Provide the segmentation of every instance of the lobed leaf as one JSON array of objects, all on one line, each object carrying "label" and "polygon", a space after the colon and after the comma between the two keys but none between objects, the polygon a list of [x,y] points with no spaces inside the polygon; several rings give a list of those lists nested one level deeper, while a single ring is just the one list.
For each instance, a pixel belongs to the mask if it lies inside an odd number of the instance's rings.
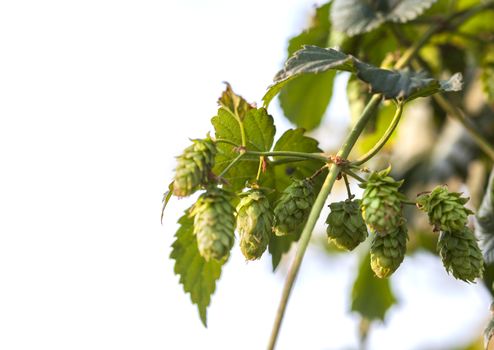
[{"label": "lobed leaf", "polygon": [[485,261],[488,266],[494,264],[494,169],[493,167],[489,180],[488,186],[476,216],[475,233],[480,240]]},{"label": "lobed leaf", "polygon": [[331,18],[334,28],[338,31],[343,32],[350,36],[370,31],[376,28],[387,21],[398,22],[407,22],[417,17],[433,4],[437,0],[340,0],[334,0],[333,7],[331,11]]},{"label": "lobed leaf", "polygon": [[[218,139],[224,139],[232,142],[240,146],[242,142],[240,122],[242,125],[245,133],[246,143],[246,149],[254,151],[270,151],[274,140],[275,128],[273,119],[264,108],[245,108],[248,104],[239,96],[234,94],[229,86],[227,86],[228,95],[225,92],[219,100],[225,103],[218,111],[217,115],[210,120],[215,130],[215,137]],[[259,161],[259,157],[253,156],[244,156],[241,161],[234,166],[225,174],[224,178],[227,182],[228,189],[232,191],[238,191],[244,188],[246,183],[256,177]],[[215,160],[215,166],[212,173],[220,174],[239,154],[232,145],[221,143],[217,143],[218,153]],[[229,108],[236,105],[245,107],[239,107],[235,113]]]},{"label": "lobed leaf", "polygon": [[224,262],[219,262],[215,260],[207,261],[199,254],[196,237],[193,233],[193,218],[190,217],[187,210],[183,216],[177,222],[181,225],[175,235],[175,240],[172,246],[172,250],[170,258],[175,260],[174,270],[175,274],[180,276],[179,284],[182,284],[185,293],[190,293],[192,303],[197,305],[200,318],[205,327],[207,324],[207,309],[211,300],[211,295],[215,292],[216,282],[221,274],[221,269]]},{"label": "lobed leaf", "polygon": [[462,87],[462,77],[460,73],[454,74],[448,81],[442,81],[432,78],[428,78],[424,72],[414,72],[407,70],[398,71],[379,68],[361,61],[352,56],[330,48],[323,48],[315,46],[307,46],[296,52],[286,63],[284,69],[275,76],[274,83],[269,89],[266,95],[271,95],[282,88],[288,81],[301,74],[321,73],[330,70],[348,71],[355,74],[361,80],[369,84],[373,93],[382,93],[386,99],[401,99],[410,100],[431,95],[438,92],[449,91],[459,91]]}]

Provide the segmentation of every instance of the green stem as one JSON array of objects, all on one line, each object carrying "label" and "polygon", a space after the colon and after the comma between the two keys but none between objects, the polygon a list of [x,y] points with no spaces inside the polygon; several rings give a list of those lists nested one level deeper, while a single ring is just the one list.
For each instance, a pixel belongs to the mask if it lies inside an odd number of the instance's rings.
[{"label": "green stem", "polygon": [[308,159],[318,160],[324,162],[328,162],[329,160],[327,157],[321,154],[315,153],[294,152],[290,151],[273,151],[267,152],[251,151],[247,150],[244,154],[263,156],[279,156],[296,157]]},{"label": "green stem", "polygon": [[241,159],[245,154],[245,152],[241,153],[228,164],[218,176],[219,177],[221,177],[225,175],[237,162],[241,160]]},{"label": "green stem", "polygon": [[215,142],[218,143],[223,143],[231,145],[235,147],[239,147],[239,145],[238,145],[232,141],[225,139],[221,139],[221,138],[219,139],[215,139]]},{"label": "green stem", "polygon": [[397,107],[395,114],[388,128],[381,138],[371,150],[370,150],[364,155],[352,163],[353,164],[359,166],[363,164],[375,156],[379,152],[389,139],[394,131],[400,120],[403,111],[404,103],[400,102]]},{"label": "green stem", "polygon": [[349,169],[348,168],[344,168],[343,171],[348,175],[362,183],[364,183],[367,181]]},{"label": "green stem", "polygon": [[[310,240],[312,232],[323,208],[326,200],[340,172],[340,168],[337,164],[332,164],[328,174],[316,199],[310,213],[306,224],[302,232],[295,257],[287,276],[269,342],[268,349],[273,350],[275,346],[288,301],[290,295],[301,264],[306,250]],[[382,96],[379,94],[373,96],[364,110],[360,119],[350,132],[337,155],[343,158],[347,158],[350,152],[367,123],[372,116],[372,112],[380,103]]]},{"label": "green stem", "polygon": [[347,191],[348,199],[350,200],[354,197],[352,193],[351,194],[350,184],[346,173],[345,175],[344,173],[343,177],[345,184],[346,189]]},{"label": "green stem", "polygon": [[304,161],[308,160],[306,158],[294,157],[288,157],[281,159],[273,160],[268,163],[273,166],[275,166],[290,163]]}]

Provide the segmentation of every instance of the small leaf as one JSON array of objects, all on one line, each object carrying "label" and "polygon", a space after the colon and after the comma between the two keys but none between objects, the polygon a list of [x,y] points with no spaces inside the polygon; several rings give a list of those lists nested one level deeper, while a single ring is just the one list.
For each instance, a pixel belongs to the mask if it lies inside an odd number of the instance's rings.
[{"label": "small leaf", "polygon": [[[281,91],[279,98],[281,107],[286,117],[298,127],[302,127],[308,130],[313,129],[319,125],[330,101],[332,94],[333,83],[335,74],[334,72],[328,72],[323,74],[317,75],[312,74],[299,77],[287,83]],[[330,3],[317,8],[308,28],[298,35],[290,39],[288,49],[288,57],[305,45],[309,45],[326,46],[329,39],[331,27],[329,17]],[[266,107],[270,99],[268,95]]]},{"label": "small leaf", "polygon": [[196,238],[193,233],[193,218],[190,217],[187,210],[183,216],[177,222],[181,225],[175,235],[176,239],[172,245],[172,250],[170,258],[175,260],[174,272],[181,277],[179,281],[183,286],[185,293],[190,293],[192,303],[197,305],[200,317],[203,324],[207,327],[207,309],[211,300],[211,295],[215,292],[216,282],[220,276],[223,262],[219,262],[213,259],[207,262],[199,253]]},{"label": "small leaf", "polygon": [[[277,165],[268,167],[267,173],[261,177],[260,186],[271,188],[275,190],[268,197],[273,205],[287,186],[293,181],[293,178],[302,179],[310,176],[323,165],[321,162],[308,160]],[[322,152],[319,148],[316,140],[304,135],[304,129],[289,129],[279,138],[274,147],[274,151],[292,151],[312,153],[317,153]],[[272,257],[273,270],[275,270],[279,263],[283,254],[290,250],[291,244],[296,240],[293,236],[279,237],[272,234],[268,247]],[[315,192],[319,192],[324,177],[323,173],[315,180]],[[285,159],[282,157],[273,157],[274,160],[280,160]]]},{"label": "small leaf", "polygon": [[382,279],[375,277],[370,265],[370,256],[368,253],[361,261],[357,277],[352,288],[351,303],[351,310],[359,313],[364,318],[371,320],[384,320],[386,313],[397,301],[391,289],[389,279]]},{"label": "small leaf", "polygon": [[370,0],[335,0],[331,12],[331,19],[336,30],[351,36],[373,30],[382,24],[387,21],[398,22],[404,23],[417,17],[433,4],[437,0]]},{"label": "small leaf", "polygon": [[379,68],[361,61],[351,56],[330,48],[328,49],[315,46],[307,46],[296,52],[286,63],[284,69],[277,74],[274,78],[275,82],[270,88],[267,94],[271,95],[274,91],[278,91],[288,81],[301,74],[314,73],[320,73],[332,70],[348,71],[356,74],[359,79],[369,84],[373,93],[382,93],[386,99],[401,99],[410,100],[420,97],[428,96],[441,91],[456,91],[461,90],[462,85],[461,80],[462,78],[460,73],[454,74],[448,81],[440,81],[426,76],[424,72],[414,72],[407,70],[396,71]]},{"label": "small leaf", "polygon": [[173,192],[173,186],[174,182],[172,181],[168,186],[168,191],[167,191],[163,194],[163,198],[162,203],[163,203],[162,207],[161,218],[161,224],[163,221],[164,212],[168,203],[172,196]]}]

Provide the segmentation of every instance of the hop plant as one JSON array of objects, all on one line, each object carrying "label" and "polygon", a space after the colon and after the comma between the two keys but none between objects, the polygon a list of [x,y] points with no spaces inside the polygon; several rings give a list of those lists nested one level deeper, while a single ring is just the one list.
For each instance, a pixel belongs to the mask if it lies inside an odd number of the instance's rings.
[{"label": "hop plant", "polygon": [[185,149],[182,155],[177,157],[177,166],[174,172],[176,172],[173,185],[173,194],[179,197],[184,197],[190,195],[200,188],[200,186],[206,184],[210,170],[214,165],[214,161],[217,151],[214,142],[208,137],[205,139],[198,139],[192,140],[193,144]]},{"label": "hop plant", "polygon": [[397,228],[391,231],[386,235],[375,235],[371,245],[370,253],[371,255],[371,267],[377,277],[382,278],[389,277],[401,264],[404,259],[406,251],[406,244],[408,237],[406,222],[401,218],[402,222]]},{"label": "hop plant", "polygon": [[438,242],[438,249],[444,266],[449,274],[450,272],[455,278],[460,279],[466,282],[472,282],[477,278],[482,276],[484,268],[482,254],[475,237],[472,231],[465,225],[461,230],[451,231],[441,231]]},{"label": "hop plant", "polygon": [[307,179],[299,180],[295,179],[283,192],[274,209],[274,226],[273,228],[276,235],[281,236],[298,234],[305,223],[314,201],[314,188],[311,180]]},{"label": "hop plant", "polygon": [[247,260],[254,260],[260,258],[266,249],[270,238],[272,223],[272,215],[268,198],[264,194],[261,190],[254,189],[246,192],[237,207],[237,229],[240,235],[240,247],[243,254]]},{"label": "hop plant", "polygon": [[429,218],[430,224],[435,226],[436,229],[442,231],[451,232],[462,231],[468,220],[468,215],[473,214],[471,210],[467,209],[464,205],[468,200],[468,198],[462,197],[460,193],[452,192],[448,191],[447,186],[437,186],[432,192],[418,196],[417,201],[417,207],[427,213]]},{"label": "hop plant", "polygon": [[365,189],[362,197],[361,208],[363,217],[365,222],[371,231],[384,235],[395,230],[401,224],[402,216],[402,201],[405,197],[398,190],[404,181],[396,181],[388,175],[391,169],[389,168],[379,172],[373,172],[368,179],[366,183],[360,186]]},{"label": "hop plant", "polygon": [[194,216],[194,233],[197,239],[199,253],[207,261],[213,259],[220,260],[227,257],[234,243],[235,215],[235,208],[230,204],[231,194],[225,190],[215,187],[211,187],[204,193],[199,198],[192,209],[190,215]]},{"label": "hop plant", "polygon": [[327,230],[328,240],[334,243],[337,247],[351,251],[367,238],[367,228],[360,211],[360,200],[348,200],[344,201],[332,203],[330,205],[331,211],[327,218],[326,222],[328,225]]}]

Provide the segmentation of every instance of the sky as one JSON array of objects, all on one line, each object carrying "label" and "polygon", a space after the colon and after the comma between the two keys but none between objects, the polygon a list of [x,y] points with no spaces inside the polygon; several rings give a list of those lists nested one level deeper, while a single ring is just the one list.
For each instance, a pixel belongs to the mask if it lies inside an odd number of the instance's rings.
[{"label": "sky", "polygon": [[[227,80],[246,99],[259,102],[268,84],[285,59],[286,40],[301,29],[314,3],[300,0],[203,1],[17,1],[0,2],[0,153],[2,168],[0,177],[0,349],[263,349],[267,341],[286,272],[285,268],[272,275],[268,256],[257,262],[245,263],[237,247],[226,265],[209,310],[209,328],[204,328],[173,272],[173,262],[168,258],[177,219],[191,201],[173,199],[160,225],[161,197],[173,175],[175,158],[192,138],[205,136],[216,110],[216,101]],[[400,303],[389,314],[385,325],[376,325],[371,334],[369,349],[449,349],[456,342],[467,342],[472,333],[480,332],[488,316],[489,297],[482,287],[463,284],[445,275],[439,261],[423,253],[406,259],[393,280]],[[328,256],[315,247],[309,249],[291,299],[279,340],[279,349],[356,349],[357,316],[348,313],[348,296],[357,266],[355,255]],[[344,129],[347,106],[342,102],[331,107],[326,123],[334,122],[336,130]],[[290,127],[275,105],[271,111],[279,131]]]}]

